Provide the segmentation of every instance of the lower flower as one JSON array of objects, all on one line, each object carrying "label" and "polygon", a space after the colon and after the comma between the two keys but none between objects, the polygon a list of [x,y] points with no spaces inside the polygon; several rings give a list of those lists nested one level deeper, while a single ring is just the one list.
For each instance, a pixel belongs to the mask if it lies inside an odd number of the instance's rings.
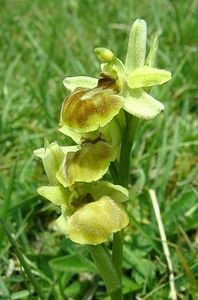
[{"label": "lower flower", "polygon": [[69,217],[65,216],[64,211],[62,214],[57,220],[56,223],[59,229],[74,242],[82,244],[90,244],[94,245],[102,243],[108,240],[109,236],[114,233],[120,231],[128,225],[129,221],[127,214],[122,204],[114,202],[110,197],[104,196],[97,201],[86,204],[82,207],[77,210],[74,214]]},{"label": "lower flower", "polygon": [[128,191],[123,187],[118,185],[114,185],[108,182],[102,181],[101,182],[81,183],[77,183],[65,189],[63,186],[43,186],[38,189],[38,193],[53,203],[61,208],[62,214],[57,220],[56,222],[60,230],[69,238],[76,243],[85,244],[93,244],[93,245],[105,242],[111,234],[121,230],[127,226],[129,221],[128,217],[123,205],[121,203],[126,201],[128,197]]}]

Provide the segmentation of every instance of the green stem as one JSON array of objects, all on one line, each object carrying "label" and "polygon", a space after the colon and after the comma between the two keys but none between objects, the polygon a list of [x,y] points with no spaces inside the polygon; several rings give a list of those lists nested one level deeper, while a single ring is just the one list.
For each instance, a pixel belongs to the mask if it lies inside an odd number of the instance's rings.
[{"label": "green stem", "polygon": [[[104,282],[108,292],[112,300],[123,300],[122,287],[122,268],[123,246],[123,232],[121,231],[114,234],[112,252],[112,261],[108,252],[103,245],[92,246],[88,247],[100,274]],[[133,118],[128,114],[126,112],[126,117],[127,123],[125,132],[123,134],[121,149],[119,165],[118,166],[118,173],[117,175],[114,169],[115,165],[111,166],[114,177],[115,183],[119,184],[127,188],[129,181],[130,161],[131,149],[134,141],[135,133],[138,123],[138,119],[134,117]]]},{"label": "green stem", "polygon": [[135,117],[130,117],[132,116],[127,113],[126,112],[126,117],[127,123],[125,132],[123,134],[121,149],[120,156],[119,166],[118,171],[118,175],[116,183],[128,188],[129,180],[130,162],[131,152],[138,123],[139,119]]},{"label": "green stem", "polygon": [[116,232],[113,237],[112,254],[112,261],[116,269],[118,275],[121,281],[122,277],[122,266],[123,248],[123,231],[118,231],[120,232]]},{"label": "green stem", "polygon": [[[139,119],[132,117],[128,114],[126,114],[126,118],[127,122],[126,130],[123,134],[121,149],[119,165],[118,172],[118,176],[116,182],[116,183],[128,188],[129,180],[130,163],[131,151],[133,145],[135,134]],[[122,275],[122,270],[123,248],[123,232],[121,231],[116,233],[115,233],[113,237],[112,256],[112,260],[121,281]]]},{"label": "green stem", "polygon": [[123,300],[122,294],[122,290],[121,281],[112,262],[110,255],[102,244],[94,246],[89,246],[89,249],[92,256],[100,274],[104,282],[107,289],[108,293],[111,297],[112,300]]}]

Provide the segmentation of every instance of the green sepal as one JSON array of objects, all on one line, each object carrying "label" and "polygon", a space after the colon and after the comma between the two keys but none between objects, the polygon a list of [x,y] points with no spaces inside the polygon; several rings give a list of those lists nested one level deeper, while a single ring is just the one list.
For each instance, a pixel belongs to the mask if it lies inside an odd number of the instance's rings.
[{"label": "green sepal", "polygon": [[125,64],[126,72],[127,74],[131,72],[133,70],[144,65],[145,61],[146,50],[147,30],[147,26],[145,21],[141,19],[137,19],[133,24],[130,33],[129,38],[128,47]]},{"label": "green sepal", "polygon": [[59,169],[63,162],[65,157],[65,155],[63,151],[59,145],[55,142],[50,144],[45,148],[41,148],[34,151],[34,155],[42,159],[42,160],[46,174],[47,174],[49,181],[51,185],[57,185],[58,182],[56,178],[56,173]]},{"label": "green sepal", "polygon": [[43,187],[39,187],[38,190],[37,190],[40,195],[50,201],[56,205],[60,206],[65,208],[69,206],[68,200],[70,196],[71,192],[68,190],[62,187],[58,186],[41,186]]},{"label": "green sepal", "polygon": [[137,117],[137,118],[148,119],[152,119],[156,116],[163,110],[164,110],[164,105],[160,102],[148,94],[142,89],[134,89],[136,90],[131,90],[129,95],[127,96],[125,100],[124,109],[129,113]]}]

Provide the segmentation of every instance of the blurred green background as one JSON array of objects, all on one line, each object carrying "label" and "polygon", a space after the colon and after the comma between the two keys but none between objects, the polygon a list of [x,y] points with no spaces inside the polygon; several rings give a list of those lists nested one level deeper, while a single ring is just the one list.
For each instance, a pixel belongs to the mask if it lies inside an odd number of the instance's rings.
[{"label": "blurred green background", "polygon": [[[140,122],[132,155],[130,200],[127,207],[132,220],[126,232],[124,252],[124,287],[126,299],[168,299],[169,286],[167,269],[156,222],[148,192],[151,187],[156,191],[170,248],[176,279],[176,286],[179,299],[198,299],[198,262],[197,258],[198,240],[198,188],[198,150],[198,124],[197,115],[198,93],[197,85],[198,71],[197,33],[198,23],[197,13],[198,4],[196,0],[181,1],[159,0],[146,1],[120,0],[97,1],[89,0],[33,0],[0,0],[0,38],[1,42],[0,55],[0,115],[0,138],[1,142],[0,161],[0,214],[17,240],[19,245],[48,299],[106,299],[105,290],[97,275],[94,275],[86,248],[74,244],[54,231],[52,222],[60,212],[36,194],[37,187],[47,183],[41,163],[31,155],[34,149],[42,147],[45,136],[50,141],[56,140],[63,145],[72,142],[57,131],[61,104],[67,93],[62,83],[64,77],[79,75],[98,76],[100,71],[93,49],[99,46],[110,48],[121,59],[125,59],[128,36],[131,24],[137,18],[144,18],[148,25],[148,48],[154,34],[161,31],[157,66],[172,71],[174,77],[169,83],[153,89],[151,93],[167,107],[155,120]],[[0,233],[0,299],[39,299],[28,278],[20,267],[13,248],[1,228]]]}]

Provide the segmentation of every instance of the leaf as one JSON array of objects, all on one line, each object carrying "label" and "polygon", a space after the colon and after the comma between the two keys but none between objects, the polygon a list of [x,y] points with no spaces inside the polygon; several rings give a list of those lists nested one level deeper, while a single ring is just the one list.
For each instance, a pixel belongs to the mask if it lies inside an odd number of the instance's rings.
[{"label": "leaf", "polygon": [[146,280],[150,285],[151,281],[155,278],[155,272],[156,268],[153,262],[147,259],[143,258],[139,255],[137,255],[128,247],[124,246],[124,254],[125,262],[127,262],[129,267],[133,269],[133,277],[136,281],[137,283],[141,285],[146,282],[144,281]]},{"label": "leaf", "polygon": [[27,290],[21,290],[23,291],[16,292],[12,294],[11,295],[11,299],[13,300],[15,300],[20,299],[18,300],[23,299],[25,298],[26,300],[29,295],[30,297],[31,292]]},{"label": "leaf", "polygon": [[50,266],[54,269],[60,271],[75,273],[81,274],[79,273],[86,272],[97,273],[96,267],[95,267],[93,263],[86,258],[78,255],[76,254],[72,254],[74,255],[69,255],[53,259],[49,262]]},{"label": "leaf", "polygon": [[84,283],[77,281],[72,282],[68,287],[67,286],[64,292],[66,297],[70,299],[72,298],[73,299],[75,298],[76,300],[76,298],[80,293],[82,288],[82,284]]},{"label": "leaf", "polygon": [[163,219],[166,227],[172,230],[171,233],[173,234],[177,229],[177,227],[175,227],[175,219],[185,230],[189,230],[197,227],[198,223],[198,213],[197,196],[193,191],[188,189],[188,190],[181,194],[181,196],[172,201],[172,202],[167,210],[163,215]]}]

